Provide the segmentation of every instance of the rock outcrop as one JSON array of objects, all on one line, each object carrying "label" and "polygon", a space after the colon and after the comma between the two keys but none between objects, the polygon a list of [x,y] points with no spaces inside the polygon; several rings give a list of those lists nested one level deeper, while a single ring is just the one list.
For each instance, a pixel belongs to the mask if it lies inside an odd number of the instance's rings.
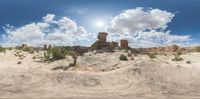
[{"label": "rock outcrop", "polygon": [[129,47],[128,44],[128,40],[123,39],[121,40],[120,41],[120,46],[121,48],[125,48],[125,49]]},{"label": "rock outcrop", "polygon": [[90,50],[103,50],[101,49],[106,50],[111,50],[117,47],[118,47],[118,42],[107,42],[107,37],[108,33],[104,32],[99,32],[97,39],[98,39],[96,42],[91,45]]}]

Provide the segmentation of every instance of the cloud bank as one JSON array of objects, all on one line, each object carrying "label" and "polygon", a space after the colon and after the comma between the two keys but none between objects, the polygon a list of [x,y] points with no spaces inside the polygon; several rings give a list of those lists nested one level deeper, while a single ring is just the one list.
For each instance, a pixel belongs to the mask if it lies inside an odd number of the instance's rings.
[{"label": "cloud bank", "polygon": [[89,41],[88,37],[92,36],[92,34],[86,31],[84,27],[80,26],[77,25],[74,21],[67,17],[62,17],[61,19],[55,20],[55,15],[53,14],[49,14],[45,16],[41,22],[37,22],[37,23],[34,22],[17,28],[12,26],[8,25],[5,27],[4,28],[6,32],[6,34],[1,37],[5,40],[3,41],[7,41],[2,45],[7,46],[15,46],[23,43],[32,45],[33,46],[42,46],[43,44],[60,45],[58,46],[69,45],[79,45],[83,44],[81,42]]},{"label": "cloud bank", "polygon": [[[173,13],[165,11],[158,9],[152,9],[137,8],[133,9],[129,9],[124,11],[118,15],[112,18],[110,24],[106,30],[109,34],[109,39],[118,41],[121,39],[128,39],[131,47],[150,47],[166,45],[173,44],[184,45],[189,44],[190,40],[191,40],[190,35],[174,35],[167,29],[168,25],[172,20],[175,15]],[[93,43],[89,40],[96,38],[97,33],[93,34],[88,32],[84,27],[78,26],[76,22],[67,17],[63,17],[57,20],[55,14],[48,14],[39,22],[33,22],[29,24],[24,25],[20,27],[16,27],[8,25],[4,27],[6,34],[2,35],[3,42],[2,46],[15,46],[23,43],[32,45],[33,46],[43,46],[43,44],[47,44],[63,46],[70,45],[84,45]]]},{"label": "cloud bank", "polygon": [[184,36],[176,35],[171,35],[170,31],[168,30],[167,29],[168,23],[170,23],[175,15],[172,13],[158,9],[150,9],[146,10],[142,8],[138,8],[134,9],[131,9],[123,11],[122,13],[116,16],[112,19],[111,24],[107,29],[108,32],[112,33],[112,35],[110,39],[115,39],[113,40],[120,39],[128,39],[130,43],[131,46],[136,47],[145,47],[160,46],[164,45],[173,44],[183,45],[187,43],[190,39],[190,35],[182,35]]}]

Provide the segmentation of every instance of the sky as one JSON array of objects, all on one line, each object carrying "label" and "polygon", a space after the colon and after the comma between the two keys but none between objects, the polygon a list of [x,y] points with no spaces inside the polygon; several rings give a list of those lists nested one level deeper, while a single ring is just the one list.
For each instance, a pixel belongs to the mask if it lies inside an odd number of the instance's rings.
[{"label": "sky", "polygon": [[109,40],[119,41],[121,39],[128,39],[130,47],[147,47],[160,46],[172,44],[177,44],[182,46],[195,45],[200,44],[200,9],[200,0],[0,0],[0,44],[3,46],[15,46],[23,43],[27,43],[34,46],[40,46],[44,44],[61,45],[81,45],[88,46],[92,44],[96,39],[98,32],[104,31],[109,33],[108,41]]}]

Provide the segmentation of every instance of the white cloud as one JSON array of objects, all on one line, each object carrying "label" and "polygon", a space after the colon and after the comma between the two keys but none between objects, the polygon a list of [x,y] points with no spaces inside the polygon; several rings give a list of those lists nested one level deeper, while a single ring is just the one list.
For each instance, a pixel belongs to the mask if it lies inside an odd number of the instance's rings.
[{"label": "white cloud", "polygon": [[7,34],[2,37],[7,41],[4,44],[4,46],[11,46],[9,45],[15,46],[24,43],[29,44],[35,46],[40,46],[44,44],[60,45],[73,45],[77,43],[77,41],[88,40],[89,36],[91,39],[92,34],[87,32],[82,26],[78,26],[75,22],[67,17],[63,17],[60,19],[56,20],[54,19],[55,15],[51,14],[46,15],[48,16],[43,17],[43,18],[42,22],[28,24],[21,27],[15,27],[8,25],[5,27],[4,28]]},{"label": "white cloud", "polygon": [[[109,40],[118,40],[124,38],[128,39],[130,43],[129,43],[131,47],[146,47],[159,46],[171,44],[176,44],[183,45],[187,44],[190,40],[190,35],[173,35],[167,28],[168,24],[173,20],[174,14],[169,12],[158,9],[151,9],[145,10],[142,8],[138,8],[134,9],[124,10],[122,13],[112,18],[111,25],[106,29],[109,33]],[[42,46],[43,44],[62,45],[84,45],[89,42],[92,43],[90,40],[96,38],[96,34],[89,33],[84,27],[78,26],[76,22],[67,17],[63,17],[59,19],[55,19],[56,16],[53,14],[46,14],[41,22],[34,22],[20,27],[16,27],[8,25],[4,27],[6,34],[1,36],[4,42],[3,45],[6,46],[15,46],[24,43],[36,46]]]},{"label": "white cloud", "polygon": [[44,17],[43,18],[44,22],[52,22],[54,20],[55,16],[54,14],[48,14]]},{"label": "white cloud", "polygon": [[165,45],[170,44],[177,44],[181,45],[188,42],[190,40],[190,36],[188,35],[184,35],[182,36],[178,35],[174,35],[170,34],[170,30],[166,32],[167,24],[171,22],[174,16],[174,14],[166,11],[163,11],[159,9],[151,9],[145,10],[142,8],[137,8],[135,9],[131,9],[123,11],[122,13],[116,16],[112,19],[110,27],[107,28],[107,31],[111,33],[112,33],[112,35],[110,39],[118,39],[125,38],[129,40],[131,46],[134,47],[148,47]]}]

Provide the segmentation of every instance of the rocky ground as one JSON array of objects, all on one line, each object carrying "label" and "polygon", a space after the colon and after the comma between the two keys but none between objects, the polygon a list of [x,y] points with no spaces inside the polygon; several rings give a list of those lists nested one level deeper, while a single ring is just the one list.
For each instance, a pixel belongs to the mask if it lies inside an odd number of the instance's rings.
[{"label": "rocky ground", "polygon": [[181,61],[172,61],[173,56],[172,54],[162,55],[156,55],[156,59],[152,59],[147,55],[141,55],[133,56],[134,60],[130,56],[128,61],[120,61],[118,57],[122,54],[127,55],[127,53],[123,51],[117,51],[113,53],[91,53],[93,52],[86,53],[82,56],[78,57],[77,66],[74,68],[70,68],[66,71],[60,70],[50,70],[53,68],[59,66],[66,66],[74,60],[70,57],[67,57],[66,59],[53,62],[50,63],[46,62],[45,63],[41,60],[43,56],[43,52],[35,53],[19,52],[15,50],[11,50],[4,53],[0,53],[0,98],[25,98],[29,97],[36,98],[45,98],[49,97],[58,98],[62,98],[64,97],[77,99],[81,98],[100,99],[122,99],[161,99],[171,99],[184,98],[195,99],[200,97],[200,60],[200,53],[196,52],[191,53],[187,53],[180,56],[184,59]]}]

